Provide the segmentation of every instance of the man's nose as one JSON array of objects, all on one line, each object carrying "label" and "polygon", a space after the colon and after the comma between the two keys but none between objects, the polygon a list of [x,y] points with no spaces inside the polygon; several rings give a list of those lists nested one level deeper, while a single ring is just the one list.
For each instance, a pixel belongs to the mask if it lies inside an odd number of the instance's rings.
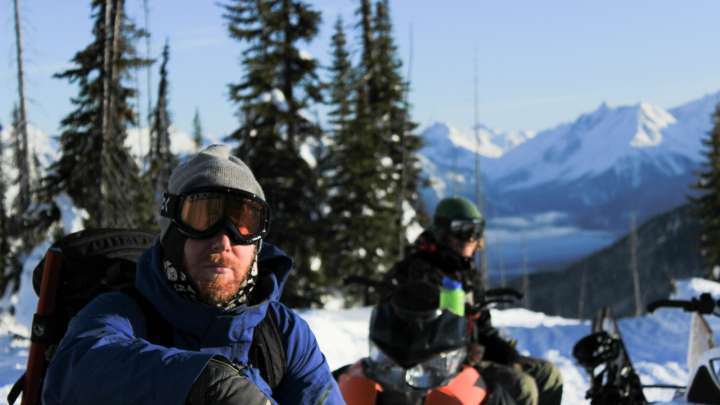
[{"label": "man's nose", "polygon": [[210,247],[213,252],[220,252],[228,250],[231,248],[232,244],[228,235],[224,231],[220,231],[211,238],[210,243]]}]

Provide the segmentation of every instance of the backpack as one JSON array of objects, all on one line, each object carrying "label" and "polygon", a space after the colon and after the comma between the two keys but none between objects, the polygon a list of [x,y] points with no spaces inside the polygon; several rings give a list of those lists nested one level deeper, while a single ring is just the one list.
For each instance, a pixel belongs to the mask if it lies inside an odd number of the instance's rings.
[{"label": "backpack", "polygon": [[[154,307],[134,286],[136,265],[142,253],[152,245],[155,235],[144,231],[117,229],[88,229],[65,236],[49,248],[44,258],[33,271],[33,287],[39,298],[31,329],[31,342],[26,371],[13,386],[7,398],[10,405],[23,393],[22,405],[39,405],[43,381],[50,361],[73,316],[96,296],[105,292],[120,291],[135,299],[145,316],[148,324],[147,340],[158,345],[171,346],[173,332],[171,326]],[[255,328],[249,354],[250,364],[259,369],[261,375],[273,390],[279,385],[285,372],[285,350],[273,311],[269,310],[267,315]]]}]

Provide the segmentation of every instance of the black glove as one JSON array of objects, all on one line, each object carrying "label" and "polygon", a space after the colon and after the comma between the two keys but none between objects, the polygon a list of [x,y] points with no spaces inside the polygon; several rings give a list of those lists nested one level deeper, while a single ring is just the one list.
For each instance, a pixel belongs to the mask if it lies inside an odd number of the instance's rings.
[{"label": "black glove", "polygon": [[478,337],[478,343],[482,344],[485,348],[484,359],[496,363],[506,365],[510,365],[518,361],[520,357],[520,355],[514,345],[503,338],[497,329],[493,328],[484,330]]},{"label": "black glove", "polygon": [[233,405],[237,404],[252,405],[268,405],[272,403],[255,384],[246,377],[242,375],[239,367],[220,357],[214,357],[209,360],[208,364],[194,383],[187,398],[186,405]]}]

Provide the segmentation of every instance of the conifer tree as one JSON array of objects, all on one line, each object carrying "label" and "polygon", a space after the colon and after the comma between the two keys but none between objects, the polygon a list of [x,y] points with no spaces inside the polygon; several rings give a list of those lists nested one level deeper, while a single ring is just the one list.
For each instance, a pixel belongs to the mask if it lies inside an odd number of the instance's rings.
[{"label": "conifer tree", "polygon": [[[357,12],[362,50],[359,64],[354,70],[354,80],[341,79],[353,85],[353,97],[345,97],[352,101],[353,111],[346,133],[335,133],[329,153],[337,171],[329,181],[334,185],[329,192],[329,204],[337,242],[336,255],[329,251],[325,260],[329,266],[376,279],[393,264],[399,254],[398,234],[402,232],[398,199],[413,201],[416,197],[414,187],[418,171],[414,164],[414,150],[418,148],[414,137],[408,136],[414,125],[408,122],[405,94],[406,87],[399,72],[401,66],[392,37],[392,30],[386,2],[377,3],[374,8],[370,0],[360,0]],[[333,70],[332,91],[338,88],[339,82],[337,72]],[[334,106],[338,111],[344,109],[335,98],[331,97]],[[363,297],[366,304],[370,303],[370,294]],[[411,168],[402,176],[402,167]],[[400,194],[401,189],[408,193]]]},{"label": "conifer tree", "polygon": [[30,192],[29,181],[30,171],[26,169],[26,158],[27,154],[24,147],[23,133],[21,129],[22,127],[22,121],[18,106],[14,105],[12,113],[12,125],[11,129],[13,152],[13,164],[17,171],[17,176],[12,182],[18,186],[18,192],[12,204],[12,210],[16,219],[16,223],[11,226],[11,232],[19,236],[24,225],[22,219],[29,205],[30,197]]},{"label": "conifer tree", "polygon": [[328,145],[325,158],[320,162],[320,173],[322,177],[323,194],[327,196],[328,209],[323,220],[333,238],[321,247],[323,254],[323,271],[328,282],[336,284],[344,275],[343,270],[351,269],[356,264],[352,257],[357,248],[354,239],[350,213],[355,212],[355,199],[349,198],[346,193],[349,184],[356,180],[354,169],[356,162],[351,161],[356,139],[353,129],[353,100],[355,96],[355,86],[356,80],[350,59],[342,18],[338,17],[334,27],[335,31],[332,37],[331,48],[332,63],[329,69],[330,80],[326,87],[328,95],[327,99],[330,109],[328,113],[330,128]]},{"label": "conifer tree", "polygon": [[[305,2],[297,0],[234,0],[225,6],[225,13],[231,37],[246,44],[242,62],[244,69],[242,81],[230,85],[230,98],[239,105],[240,127],[228,137],[239,142],[235,153],[249,164],[264,189],[273,214],[273,221],[268,239],[278,244],[294,258],[298,272],[285,289],[284,300],[292,305],[302,305],[317,299],[316,273],[310,270],[310,261],[315,252],[318,235],[307,225],[315,223],[318,216],[316,199],[318,186],[316,171],[301,155],[301,150],[309,139],[319,136],[320,131],[317,125],[307,118],[307,109],[321,99],[319,82],[316,74],[317,62],[299,50],[298,45],[309,41],[317,34],[321,15]],[[290,296],[301,293],[309,300],[305,302]]]},{"label": "conifer tree", "polygon": [[[421,145],[420,138],[412,132],[418,125],[411,121],[407,96],[410,87],[403,79],[400,70],[402,66],[393,37],[388,0],[382,0],[377,3],[373,22],[375,41],[374,76],[378,91],[373,109],[382,113],[382,117],[378,122],[378,130],[383,140],[391,165],[386,167],[389,181],[388,191],[395,199],[395,234],[404,234],[405,230],[402,221],[402,206],[405,201],[417,208],[417,190],[420,172],[416,154]],[[395,246],[394,256],[401,254],[404,246]]]},{"label": "conifer tree", "polygon": [[373,40],[372,17],[372,5],[370,0],[360,0],[360,5],[356,13],[361,18],[356,26],[360,29],[362,49],[360,64],[357,68],[360,72],[359,76],[361,80],[358,84],[358,102],[357,115],[362,116],[372,114],[373,110],[369,107],[375,102],[378,91],[374,74],[375,41]]},{"label": "conifer tree", "polygon": [[[388,226],[393,224],[392,212],[393,200],[387,193],[389,175],[382,165],[384,156],[389,154],[379,129],[379,121],[382,114],[377,108],[379,91],[376,75],[376,44],[372,23],[372,7],[369,0],[361,0],[357,11],[362,51],[358,67],[351,69],[341,21],[337,22],[332,40],[332,56],[331,79],[328,86],[331,109],[329,115],[332,128],[332,138],[328,148],[330,175],[325,175],[328,199],[328,209],[326,223],[330,224],[334,236],[332,244],[324,249],[325,272],[331,280],[351,274],[375,278],[390,266],[389,254],[393,233],[388,231]],[[367,305],[372,301],[366,290],[362,296],[353,295],[349,300],[360,299]]]},{"label": "conifer tree", "polygon": [[177,165],[177,160],[171,151],[170,127],[171,123],[171,118],[168,109],[168,92],[167,65],[169,58],[169,45],[166,41],[162,54],[162,60],[160,68],[160,80],[158,90],[157,103],[152,114],[151,134],[150,138],[152,142],[149,155],[150,162],[147,177],[152,182],[151,186],[153,191],[155,207],[159,207],[163,192],[167,189],[169,179],[172,169]]},{"label": "conifer tree", "polygon": [[705,260],[707,268],[707,273],[710,278],[718,279],[718,271],[720,271],[720,218],[717,214],[720,209],[720,105],[719,103],[713,115],[714,126],[704,140],[706,161],[704,165],[704,170],[700,172],[698,180],[694,188],[699,191],[699,195],[690,199],[694,207],[694,211],[701,224],[701,234],[700,243],[701,253]]},{"label": "conifer tree", "polygon": [[203,131],[199,110],[196,108],[194,113],[192,125],[193,125],[193,131],[192,135],[195,146],[195,150],[198,151],[202,148],[203,144],[203,140],[204,136]]},{"label": "conifer tree", "polygon": [[342,17],[338,16],[334,27],[335,31],[332,37],[332,65],[329,70],[332,76],[330,84],[328,85],[329,93],[329,102],[334,108],[328,113],[332,127],[331,130],[336,134],[347,132],[352,120],[352,104],[354,84],[355,80],[350,59],[350,55],[347,46],[346,36],[344,30]]},{"label": "conifer tree", "polygon": [[19,242],[15,247],[16,252],[30,251],[37,240],[36,233],[32,228],[32,221],[35,198],[35,188],[31,186],[36,182],[34,170],[28,164],[27,143],[23,132],[21,111],[16,104],[12,112],[12,125],[10,130],[12,153],[12,163],[17,175],[12,179],[6,177],[5,181],[17,187],[17,193],[13,201],[9,201],[11,211],[7,213],[6,224],[8,235]]},{"label": "conifer tree", "polygon": [[79,93],[72,101],[76,108],[61,121],[62,132],[60,138],[61,158],[52,165],[45,183],[51,196],[66,191],[77,205],[88,210],[90,217],[87,226],[106,226],[129,227],[137,226],[146,213],[137,213],[134,204],[146,189],[142,187],[138,168],[125,144],[126,128],[134,124],[137,118],[129,103],[135,93],[133,86],[124,84],[129,78],[130,70],[144,66],[150,62],[138,56],[133,43],[146,34],[129,20],[124,12],[124,0],[93,0],[91,4],[93,23],[93,41],[84,49],[75,54],[71,68],[54,76],[79,85]]}]

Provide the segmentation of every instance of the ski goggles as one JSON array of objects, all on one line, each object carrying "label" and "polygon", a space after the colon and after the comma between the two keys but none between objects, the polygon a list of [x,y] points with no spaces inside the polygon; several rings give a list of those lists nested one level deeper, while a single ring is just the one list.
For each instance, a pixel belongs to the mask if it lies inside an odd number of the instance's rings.
[{"label": "ski goggles", "polygon": [[160,213],[173,221],[180,233],[192,239],[206,239],[212,237],[221,231],[225,231],[233,244],[253,244],[266,236],[269,230],[270,218],[270,209],[268,204],[257,195],[241,190],[213,187],[197,189],[178,195],[165,193]]},{"label": "ski goggles", "polygon": [[482,238],[484,232],[485,222],[483,219],[464,220],[457,219],[449,222],[449,230],[451,235],[457,239],[462,241],[473,240],[478,240]]}]

